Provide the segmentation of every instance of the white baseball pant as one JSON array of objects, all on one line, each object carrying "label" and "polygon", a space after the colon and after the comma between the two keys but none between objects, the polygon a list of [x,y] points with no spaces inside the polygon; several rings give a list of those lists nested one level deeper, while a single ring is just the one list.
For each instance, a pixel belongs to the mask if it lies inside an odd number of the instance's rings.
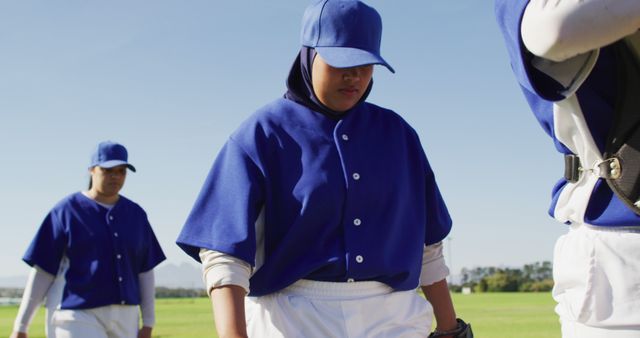
[{"label": "white baseball pant", "polygon": [[558,239],[555,246],[553,271],[555,284],[552,297],[557,301],[556,311],[560,317],[563,338],[640,338],[640,230],[611,230],[573,224],[568,233]]},{"label": "white baseball pant", "polygon": [[72,310],[58,309],[53,312],[49,329],[53,329],[56,338],[136,338],[138,334],[139,324],[139,307],[136,305],[112,305],[96,308],[80,310],[76,309]]},{"label": "white baseball pant", "polygon": [[248,334],[251,338],[264,337],[272,338],[289,337],[327,337],[371,338],[394,337],[394,338],[427,337],[430,331],[433,314],[432,305],[414,290],[406,291],[394,291],[384,283],[374,282],[337,283],[302,280],[279,292],[261,297],[246,297],[245,303]]}]

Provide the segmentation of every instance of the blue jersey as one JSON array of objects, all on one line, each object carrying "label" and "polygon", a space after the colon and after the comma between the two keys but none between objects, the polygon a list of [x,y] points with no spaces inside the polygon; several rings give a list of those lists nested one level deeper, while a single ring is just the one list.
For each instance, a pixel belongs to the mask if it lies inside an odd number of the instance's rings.
[{"label": "blue jersey", "polygon": [[[616,76],[616,60],[610,45],[562,63],[545,62],[528,52],[523,44],[520,32],[521,19],[529,0],[496,0],[496,16],[503,33],[514,73],[533,112],[544,129],[553,139],[557,150],[564,154],[573,153],[579,155],[584,165],[591,165],[590,157],[602,156],[613,120],[617,81]],[[592,183],[586,180],[575,185],[561,178],[555,185],[549,213],[557,219],[565,223],[577,222],[600,226],[640,226],[640,217],[627,207],[612,191],[602,178],[594,178]],[[573,77],[564,82],[553,76],[554,72],[553,67],[566,67],[580,61],[580,67]]]},{"label": "blue jersey", "polygon": [[36,265],[43,270],[53,275],[57,274],[63,256],[68,257],[69,265],[65,275],[66,282],[63,293],[61,309],[78,309],[93,308],[113,304],[138,305],[140,301],[138,274],[150,270],[165,259],[164,255],[147,219],[147,215],[139,205],[121,196],[113,208],[107,209],[79,192],[66,197],[51,210],[44,220],[23,259],[31,266]]},{"label": "blue jersey", "polygon": [[242,259],[256,267],[250,281],[250,295],[260,296],[282,289],[300,279],[340,282],[370,280],[380,281],[398,290],[406,290],[418,287],[424,245],[441,241],[450,232],[451,220],[417,135],[405,121],[393,112],[368,103],[360,103],[340,119],[333,119],[287,99],[280,99],[255,112],[229,139],[216,159],[199,196],[176,242],[184,251],[197,260],[199,248],[213,249]]}]

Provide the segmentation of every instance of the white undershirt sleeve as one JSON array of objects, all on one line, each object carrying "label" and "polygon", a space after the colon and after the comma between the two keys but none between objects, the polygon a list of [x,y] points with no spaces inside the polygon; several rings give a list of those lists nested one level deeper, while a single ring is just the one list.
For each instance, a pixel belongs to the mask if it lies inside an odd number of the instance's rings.
[{"label": "white undershirt sleeve", "polygon": [[425,247],[424,246],[422,262],[422,267],[420,275],[420,286],[427,286],[444,279],[449,275],[449,270],[445,263],[443,252],[443,246],[442,241]]},{"label": "white undershirt sleeve", "polygon": [[201,249],[199,254],[202,264],[203,280],[206,286],[207,295],[210,294],[213,288],[225,285],[234,285],[241,286],[248,294],[249,290],[249,280],[252,270],[251,265],[243,260],[234,257],[221,252],[205,249]]},{"label": "white undershirt sleeve", "polygon": [[55,276],[52,275],[34,266],[31,270],[24,290],[21,302],[14,324],[14,332],[21,332],[26,333],[38,307],[42,304],[49,289],[53,283]]},{"label": "white undershirt sleeve", "polygon": [[529,51],[537,56],[554,61],[559,62],[570,58],[607,45],[634,33],[640,29],[640,0],[530,0],[524,12],[521,27],[521,33],[524,44]]},{"label": "white undershirt sleeve", "polygon": [[155,324],[155,279],[153,269],[146,272],[140,273],[138,276],[140,288],[140,297],[141,295],[140,309],[142,320],[143,326],[149,327],[153,327]]}]

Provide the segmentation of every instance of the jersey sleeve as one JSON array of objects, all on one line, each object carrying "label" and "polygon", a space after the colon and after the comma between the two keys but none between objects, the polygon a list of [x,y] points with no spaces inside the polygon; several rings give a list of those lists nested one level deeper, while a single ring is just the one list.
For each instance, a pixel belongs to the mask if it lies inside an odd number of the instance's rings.
[{"label": "jersey sleeve", "polygon": [[45,218],[22,259],[32,267],[37,266],[46,272],[54,276],[57,275],[61,260],[66,248],[67,236],[63,226],[56,215],[53,209]]},{"label": "jersey sleeve", "polygon": [[443,240],[450,232],[452,225],[452,220],[449,213],[443,198],[437,185],[434,174],[429,168],[426,180],[426,198],[427,224],[425,240],[425,245],[429,245],[437,243]]},{"label": "jersey sleeve", "polygon": [[146,227],[147,231],[146,236],[147,246],[145,254],[144,252],[144,257],[139,266],[140,268],[139,273],[147,272],[151,270],[159,264],[166,259],[166,257],[152,228],[145,212],[144,216],[144,220],[146,223]]},{"label": "jersey sleeve", "polygon": [[176,242],[187,254],[196,260],[200,261],[199,255],[200,247],[221,252],[243,260],[253,265],[255,261],[256,245],[255,223],[264,202],[264,177],[260,169],[234,139],[230,138],[218,155],[207,177],[199,195]]},{"label": "jersey sleeve", "polygon": [[449,212],[435,178],[435,175],[421,144],[419,135],[411,127],[411,132],[415,140],[415,144],[418,150],[416,156],[420,158],[423,174],[424,172],[425,196],[426,223],[424,244],[428,246],[442,241],[449,233],[452,227],[452,220]]},{"label": "jersey sleeve", "polygon": [[550,76],[539,70],[533,66],[534,55],[528,52],[522,41],[521,32],[521,24],[524,11],[530,0],[495,0],[495,12],[497,21],[502,33],[510,60],[512,69],[520,85],[526,90],[546,100],[553,101],[561,100],[565,98],[564,94],[567,88]]}]

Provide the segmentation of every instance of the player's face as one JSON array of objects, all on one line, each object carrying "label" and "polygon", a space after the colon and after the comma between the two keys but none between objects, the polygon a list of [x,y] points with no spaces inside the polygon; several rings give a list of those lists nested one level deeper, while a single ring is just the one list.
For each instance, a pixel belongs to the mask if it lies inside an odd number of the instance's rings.
[{"label": "player's face", "polygon": [[327,107],[338,112],[344,112],[355,106],[364,94],[371,80],[373,72],[373,65],[369,65],[349,68],[335,68],[326,63],[317,53],[312,66],[312,83],[316,97]]},{"label": "player's face", "polygon": [[99,194],[106,197],[112,197],[117,195],[123,186],[126,178],[127,170],[126,165],[122,165],[111,168],[103,168],[96,166],[91,169],[92,183],[92,188]]}]

